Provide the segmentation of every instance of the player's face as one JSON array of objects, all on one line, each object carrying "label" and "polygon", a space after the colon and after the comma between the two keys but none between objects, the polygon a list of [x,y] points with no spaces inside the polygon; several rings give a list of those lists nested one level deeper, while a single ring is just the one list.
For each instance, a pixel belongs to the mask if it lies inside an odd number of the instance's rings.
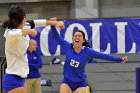
[{"label": "player's face", "polygon": [[82,46],[82,45],[84,41],[83,36],[81,32],[75,32],[74,36],[73,37],[73,43],[75,47],[77,47]]}]

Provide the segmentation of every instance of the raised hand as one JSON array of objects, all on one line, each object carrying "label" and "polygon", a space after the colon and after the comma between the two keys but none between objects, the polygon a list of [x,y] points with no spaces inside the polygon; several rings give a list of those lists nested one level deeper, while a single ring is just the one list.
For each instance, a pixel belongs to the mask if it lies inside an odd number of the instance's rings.
[{"label": "raised hand", "polygon": [[30,29],[30,33],[29,34],[34,37],[37,35],[37,31],[33,29]]},{"label": "raised hand", "polygon": [[64,29],[64,22],[62,21],[57,21],[56,25],[55,26],[59,29]]}]

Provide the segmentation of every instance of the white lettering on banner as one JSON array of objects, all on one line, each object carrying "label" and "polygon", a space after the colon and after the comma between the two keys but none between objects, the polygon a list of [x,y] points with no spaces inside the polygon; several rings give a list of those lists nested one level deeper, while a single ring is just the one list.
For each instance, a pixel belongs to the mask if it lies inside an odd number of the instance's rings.
[{"label": "white lettering on banner", "polygon": [[[40,48],[44,56],[51,56],[50,51],[49,53],[48,42],[48,35],[50,28],[50,26],[47,26],[41,31],[40,36]],[[46,40],[45,41],[45,39],[46,39]]]},{"label": "white lettering on banner", "polygon": [[[90,27],[92,27],[92,48],[97,51],[100,51],[100,28],[102,25],[102,23],[90,23]],[[107,50],[106,52],[111,52],[109,51],[108,50],[111,50],[107,48]],[[107,44],[109,45],[111,44]],[[109,46],[109,47],[110,47],[111,46]]]},{"label": "white lettering on banner", "polygon": [[[117,27],[117,46],[118,52],[116,53],[125,53],[125,46],[126,48],[125,41],[125,26],[127,26],[127,22],[115,22],[115,24]],[[133,41],[133,44],[131,50],[128,52],[131,53],[129,52],[134,53],[136,52],[136,45]]]},{"label": "white lettering on banner", "polygon": [[110,43],[107,43],[107,47],[105,51],[104,52],[104,53],[109,54],[111,53],[111,47],[110,49],[111,45]]},{"label": "white lettering on banner", "polygon": [[125,53],[125,27],[127,24],[127,22],[115,22],[115,26],[117,26],[117,47],[118,53]]},{"label": "white lettering on banner", "polygon": [[78,23],[74,23],[70,25],[67,29],[65,33],[65,35],[64,39],[71,43],[72,43],[73,32],[75,27],[76,27],[80,30],[82,30],[85,34],[85,38],[88,40],[87,32],[83,25],[82,25]]},{"label": "white lettering on banner", "polygon": [[[40,36],[40,48],[44,56],[50,56],[53,54],[50,54],[48,42],[49,38],[48,37],[49,34],[48,34],[51,28],[49,27],[51,26],[47,26],[41,31]],[[57,49],[54,55],[60,55],[60,45],[57,45]],[[59,31],[58,30],[58,32],[59,32]],[[44,39],[45,39],[45,40],[44,41]]]},{"label": "white lettering on banner", "polygon": [[133,42],[132,47],[130,51],[127,53],[136,53],[136,44],[137,43]]},{"label": "white lettering on banner", "polygon": [[[100,40],[102,40],[102,37],[100,37],[100,33],[101,35],[100,31],[102,26],[103,26],[105,25],[101,22],[97,23],[91,23],[87,24],[84,28],[84,25],[79,23],[73,23],[68,26],[65,31],[64,38],[67,41],[71,43],[72,43],[72,39],[74,30],[76,28],[83,31],[85,33],[87,41],[90,36],[91,40],[92,44],[92,49],[96,50],[97,51],[101,51],[100,46],[101,46],[100,43],[101,43]],[[115,23],[110,25],[113,26],[114,26],[112,30],[117,32],[117,36],[115,38],[117,37],[117,41],[114,43],[117,43],[117,46],[116,45],[115,48],[118,47],[117,48],[117,53],[136,53],[136,46],[137,48],[136,42],[138,41],[133,41],[132,44],[132,48],[131,45],[124,45],[128,42],[124,42],[126,41],[126,36],[125,36],[127,31],[126,28],[126,27],[130,25],[126,22],[113,22]],[[52,55],[49,50],[48,39],[49,39],[48,37],[50,29],[50,26],[45,27],[41,32],[40,35],[40,47],[42,52],[44,56],[50,56]],[[107,41],[106,45],[107,43],[106,50],[105,48],[104,52],[109,54],[112,52],[110,51],[114,49],[114,47],[112,47],[111,48],[111,44],[109,40],[105,40]],[[60,55],[61,51],[63,52],[63,50],[60,50],[60,45],[57,45],[55,54],[53,55]],[[92,35],[89,35],[89,37],[88,36],[89,32],[85,30],[88,30],[89,28],[89,31],[92,31]],[[126,51],[126,48],[127,50],[129,46],[130,49]],[[117,28],[115,31],[114,28],[115,27]],[[86,26],[90,26],[88,27],[86,29]],[[58,31],[59,33],[60,35],[60,31]],[[113,32],[110,33],[114,34]],[[105,31],[104,29],[103,31]],[[139,24],[140,26],[140,23]]]}]

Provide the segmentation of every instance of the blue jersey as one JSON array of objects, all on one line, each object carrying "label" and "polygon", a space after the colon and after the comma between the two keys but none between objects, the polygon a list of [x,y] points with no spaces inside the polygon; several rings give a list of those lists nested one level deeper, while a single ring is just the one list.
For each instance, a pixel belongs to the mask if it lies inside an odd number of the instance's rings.
[{"label": "blue jersey", "polygon": [[122,60],[122,58],[118,58],[110,55],[99,52],[98,52],[87,47],[82,46],[84,47],[82,49],[79,53],[75,52],[75,50],[73,48],[73,44],[70,43],[66,41],[61,37],[59,35],[55,27],[53,26],[51,26],[52,33],[55,38],[60,44],[64,49],[65,47],[66,53],[66,57],[64,66],[64,70],[63,75],[64,73],[64,78],[66,78],[74,82],[81,82],[86,80],[85,67],[89,60],[93,58],[95,58],[111,61],[121,62]]},{"label": "blue jersey", "polygon": [[40,51],[35,51],[31,53],[27,50],[28,59],[29,69],[29,74],[27,75],[27,79],[40,78],[40,76],[39,69],[42,68],[42,61],[41,56],[39,52]]}]

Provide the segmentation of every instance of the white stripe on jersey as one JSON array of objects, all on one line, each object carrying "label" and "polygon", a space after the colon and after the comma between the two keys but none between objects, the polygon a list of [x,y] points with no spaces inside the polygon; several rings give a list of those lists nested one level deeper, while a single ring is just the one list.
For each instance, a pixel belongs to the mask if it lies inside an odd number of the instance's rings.
[{"label": "white stripe on jersey", "polygon": [[39,27],[46,26],[46,19],[36,19],[38,20],[33,20],[35,25],[35,27]]},{"label": "white stripe on jersey", "polygon": [[[38,20],[33,20],[33,21],[35,25],[35,27],[39,27],[46,26],[46,21],[48,20],[44,19],[36,19]],[[22,28],[27,29],[31,29],[31,27],[30,23],[26,22],[25,26]]]},{"label": "white stripe on jersey", "polygon": [[31,29],[31,26],[27,21],[25,25],[23,28],[24,29]]}]

